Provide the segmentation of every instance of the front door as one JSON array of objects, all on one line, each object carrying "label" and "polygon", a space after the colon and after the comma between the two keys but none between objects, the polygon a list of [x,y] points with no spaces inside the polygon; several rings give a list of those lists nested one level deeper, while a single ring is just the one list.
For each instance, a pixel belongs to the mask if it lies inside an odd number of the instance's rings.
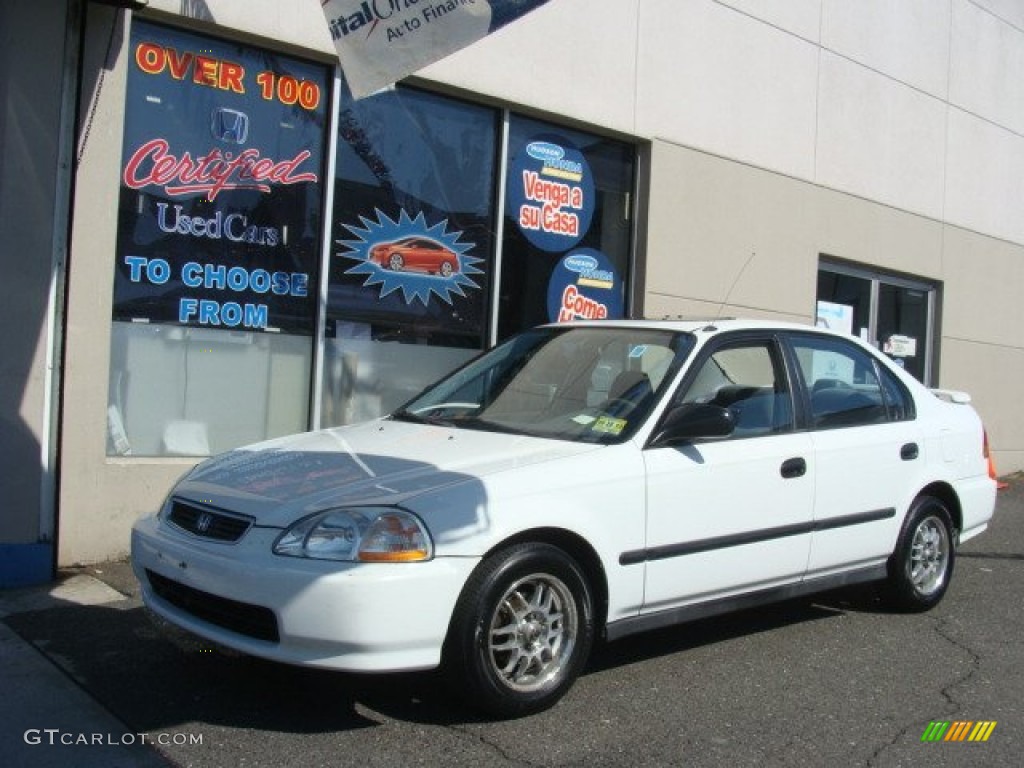
[{"label": "front door", "polygon": [[795,431],[793,399],[780,348],[774,338],[746,336],[738,340],[724,340],[701,354],[674,400],[676,404],[706,402],[730,409],[737,424],[731,437],[646,450],[648,508],[644,612],[652,612],[799,581],[806,570],[811,537],[815,474],[811,435]]}]

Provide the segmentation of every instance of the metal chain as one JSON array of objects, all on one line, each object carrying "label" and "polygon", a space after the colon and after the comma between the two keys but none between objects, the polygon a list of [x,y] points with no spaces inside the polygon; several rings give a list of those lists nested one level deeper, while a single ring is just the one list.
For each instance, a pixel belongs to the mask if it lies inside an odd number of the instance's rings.
[{"label": "metal chain", "polygon": [[106,50],[97,81],[95,92],[86,122],[83,128],[80,138],[76,161],[76,168],[81,164],[90,135],[93,123],[96,115],[108,68],[112,65],[110,59],[120,14],[115,11]]}]

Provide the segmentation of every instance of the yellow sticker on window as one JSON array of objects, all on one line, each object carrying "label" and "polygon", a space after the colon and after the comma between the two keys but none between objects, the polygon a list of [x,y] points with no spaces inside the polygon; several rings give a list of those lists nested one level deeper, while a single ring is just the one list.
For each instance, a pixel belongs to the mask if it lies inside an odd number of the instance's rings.
[{"label": "yellow sticker on window", "polygon": [[591,426],[592,431],[604,434],[619,435],[627,425],[627,421],[622,419],[604,416],[597,419],[595,423]]}]

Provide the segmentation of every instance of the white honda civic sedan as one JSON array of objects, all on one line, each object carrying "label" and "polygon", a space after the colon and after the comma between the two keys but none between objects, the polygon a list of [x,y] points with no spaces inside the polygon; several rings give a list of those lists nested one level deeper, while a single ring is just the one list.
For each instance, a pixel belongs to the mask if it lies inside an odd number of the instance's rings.
[{"label": "white honda civic sedan", "polygon": [[136,522],[131,554],[146,604],[162,618],[210,641],[254,655],[297,665],[370,672],[442,668],[470,703],[499,716],[527,715],[556,703],[584,667],[593,642],[855,582],[880,581],[893,604],[912,611],[930,608],[943,597],[952,576],[957,545],[985,530],[996,500],[982,425],[964,393],[928,390],[873,348],[851,337],[809,327],[751,321],[719,320],[695,322],[595,322],[544,327],[523,333],[487,352],[383,419],[283,438],[239,449],[201,463],[177,484],[158,513]]}]

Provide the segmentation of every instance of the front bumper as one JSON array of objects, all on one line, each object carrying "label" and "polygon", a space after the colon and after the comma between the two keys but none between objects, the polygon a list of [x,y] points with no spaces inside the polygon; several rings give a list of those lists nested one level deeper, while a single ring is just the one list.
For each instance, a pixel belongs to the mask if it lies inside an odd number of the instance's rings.
[{"label": "front bumper", "polygon": [[341,670],[375,672],[436,668],[455,603],[478,558],[436,558],[428,562],[387,564],[334,562],[277,556],[271,550],[279,529],[252,528],[238,543],[227,544],[205,541],[177,530],[152,516],[138,521],[132,531],[132,562],[146,605],[160,617],[196,635],[238,651],[286,663]]}]

